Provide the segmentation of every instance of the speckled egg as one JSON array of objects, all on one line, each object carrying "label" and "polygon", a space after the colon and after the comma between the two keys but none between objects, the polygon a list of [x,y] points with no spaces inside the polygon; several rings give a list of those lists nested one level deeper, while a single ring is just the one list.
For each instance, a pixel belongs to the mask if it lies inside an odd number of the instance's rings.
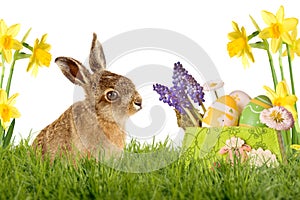
[{"label": "speckled egg", "polygon": [[250,102],[251,98],[248,94],[240,90],[234,90],[236,91],[232,91],[229,95],[236,101],[238,109],[239,114],[241,114],[242,111],[246,105]]},{"label": "speckled egg", "polygon": [[231,96],[227,95],[226,95],[219,98],[214,102],[212,104],[207,110],[204,116],[202,121],[202,125],[205,127],[213,127],[232,126],[236,126],[238,123],[238,115],[239,117],[237,105],[235,101]]},{"label": "speckled egg", "polygon": [[263,95],[259,95],[253,99],[246,105],[241,114],[239,122],[239,126],[252,127],[266,127],[266,125],[262,123],[261,122],[259,118],[260,118],[260,113],[265,109],[272,107],[272,104],[270,100],[267,96]]}]

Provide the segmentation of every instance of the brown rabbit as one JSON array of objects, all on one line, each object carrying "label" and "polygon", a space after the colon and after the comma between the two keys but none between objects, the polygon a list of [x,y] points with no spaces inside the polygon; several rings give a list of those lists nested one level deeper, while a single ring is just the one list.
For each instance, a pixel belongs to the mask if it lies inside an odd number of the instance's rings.
[{"label": "brown rabbit", "polygon": [[71,106],[56,120],[42,130],[33,142],[33,147],[37,148],[41,148],[42,155],[49,153],[52,161],[56,154],[67,153],[73,155],[79,152],[82,156],[91,155],[98,159],[98,156],[109,158],[115,154],[118,155],[124,149],[126,132],[124,131],[125,123],[129,116],[141,109],[142,99],[131,80],[123,76],[105,70],[106,62],[102,47],[99,41],[97,41],[97,36],[94,32],[89,59],[89,64],[93,73],[92,75],[86,67],[75,59],[66,57],[60,57],[56,58],[55,63],[59,66],[63,73],[71,82],[80,86],[84,89],[86,95],[85,100],[75,103]]}]

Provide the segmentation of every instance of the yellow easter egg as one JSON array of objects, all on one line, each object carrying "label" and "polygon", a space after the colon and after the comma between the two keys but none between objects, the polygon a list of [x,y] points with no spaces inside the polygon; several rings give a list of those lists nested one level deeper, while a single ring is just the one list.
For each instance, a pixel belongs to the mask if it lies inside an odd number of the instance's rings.
[{"label": "yellow easter egg", "polygon": [[202,122],[203,126],[212,127],[232,126],[236,126],[238,123],[239,114],[238,113],[238,108],[236,103],[234,99],[229,95],[226,95],[219,98],[209,107],[204,115]]}]

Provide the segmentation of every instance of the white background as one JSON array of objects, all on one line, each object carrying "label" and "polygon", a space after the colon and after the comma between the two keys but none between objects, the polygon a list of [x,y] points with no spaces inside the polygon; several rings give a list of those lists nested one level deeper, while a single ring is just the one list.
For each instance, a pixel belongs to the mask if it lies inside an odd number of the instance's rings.
[{"label": "white background", "polygon": [[[243,90],[252,97],[265,93],[261,86],[266,85],[273,86],[266,52],[259,50],[253,50],[256,62],[247,69],[242,68],[241,60],[236,58],[230,59],[227,52],[226,47],[228,41],[227,34],[232,31],[231,20],[235,21],[241,26],[245,26],[248,35],[255,30],[249,18],[249,13],[253,16],[262,28],[266,26],[261,18],[261,10],[267,10],[275,14],[281,4],[285,7],[285,16],[300,18],[298,1],[264,0],[249,0],[245,1],[239,0],[234,0],[179,1],[170,0],[158,1],[145,1],[135,0],[117,1],[113,0],[109,1],[92,0],[78,1],[74,0],[70,1],[63,0],[57,1],[34,1],[30,0],[22,1],[1,1],[1,17],[10,25],[20,22],[21,30],[18,39],[22,37],[29,27],[33,27],[27,42],[33,44],[34,39],[48,33],[48,41],[52,46],[51,52],[53,56],[50,68],[42,68],[35,79],[25,72],[28,62],[17,62],[13,82],[11,94],[16,92],[20,93],[16,105],[23,116],[17,120],[15,134],[17,140],[22,137],[26,138],[31,130],[36,134],[40,130],[53,121],[66,109],[73,103],[73,97],[74,87],[63,75],[54,62],[56,56],[70,56],[84,62],[88,55],[93,31],[98,34],[99,40],[104,41],[123,32],[141,28],[157,28],[168,29],[184,35],[199,44],[207,53],[215,64],[225,84],[225,93],[229,93],[233,90]],[[294,62],[294,73],[296,90],[300,95],[300,71],[299,60],[297,56]],[[139,55],[135,59],[142,64]],[[160,62],[153,56],[154,63]],[[172,66],[175,60],[170,60]]]}]

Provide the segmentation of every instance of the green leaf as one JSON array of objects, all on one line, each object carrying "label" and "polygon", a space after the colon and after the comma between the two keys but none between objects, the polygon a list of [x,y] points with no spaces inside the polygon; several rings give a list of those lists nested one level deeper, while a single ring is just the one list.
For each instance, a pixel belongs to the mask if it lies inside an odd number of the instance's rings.
[{"label": "green leaf", "polygon": [[31,54],[27,54],[23,52],[21,52],[17,54],[16,59],[17,60],[28,58],[32,55]]},{"label": "green leaf", "polygon": [[5,131],[2,126],[0,122],[0,147],[3,146],[5,135]]},{"label": "green leaf", "polygon": [[248,37],[248,41],[255,37],[259,34],[259,31],[256,31],[254,32],[250,35]]},{"label": "green leaf", "polygon": [[259,33],[260,31],[261,33],[261,30],[257,23],[251,15],[249,15],[250,18],[253,24]]},{"label": "green leaf", "polygon": [[28,36],[31,31],[32,27],[31,29],[30,27],[24,36],[21,42],[22,42],[22,43],[26,41],[24,40],[26,40]]},{"label": "green leaf", "polygon": [[10,140],[11,140],[15,124],[15,120],[14,118],[10,125],[7,132],[6,136],[4,138],[3,148],[5,148],[10,144]]},{"label": "green leaf", "polygon": [[31,47],[28,43],[24,42],[22,44],[23,46],[31,51],[33,51],[33,47]]},{"label": "green leaf", "polygon": [[256,48],[266,50],[268,50],[268,48],[264,42],[255,42],[257,43],[252,43],[248,44],[253,48]]}]

